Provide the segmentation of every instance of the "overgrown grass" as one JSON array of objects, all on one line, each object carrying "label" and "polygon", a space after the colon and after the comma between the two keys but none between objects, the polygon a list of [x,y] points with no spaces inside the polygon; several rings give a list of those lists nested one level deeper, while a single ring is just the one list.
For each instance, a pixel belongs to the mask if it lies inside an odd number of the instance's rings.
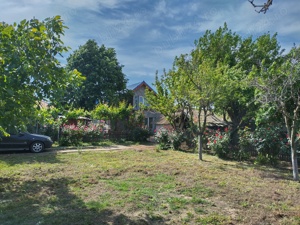
[{"label": "overgrown grass", "polygon": [[137,224],[276,224],[300,224],[300,184],[290,180],[291,171],[287,169],[279,169],[221,160],[213,156],[204,155],[205,161],[199,162],[197,155],[176,151],[132,150],[123,151],[58,153],[48,152],[40,154],[23,153],[13,154],[0,154],[0,225],[31,224],[73,224]]}]

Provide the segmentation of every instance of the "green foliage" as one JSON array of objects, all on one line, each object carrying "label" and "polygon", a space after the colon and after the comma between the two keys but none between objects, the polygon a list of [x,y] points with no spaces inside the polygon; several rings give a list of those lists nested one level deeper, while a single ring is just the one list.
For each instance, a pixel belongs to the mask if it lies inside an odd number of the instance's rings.
[{"label": "green foliage", "polygon": [[78,119],[80,117],[89,117],[90,115],[91,114],[87,111],[81,108],[75,109],[75,108],[73,109],[69,109],[64,115],[66,119]]},{"label": "green foliage", "polygon": [[180,101],[179,97],[177,97],[176,91],[179,90],[178,84],[180,83],[179,77],[177,76],[172,76],[164,70],[164,74],[159,78],[157,73],[156,72],[155,83],[156,93],[153,92],[146,89],[146,95],[147,101],[150,106],[150,108],[159,112],[163,114],[169,122],[174,129],[176,128],[176,122],[175,124],[176,116],[176,112],[179,110],[181,101]]},{"label": "green foliage", "polygon": [[234,157],[240,161],[245,160],[249,160],[251,156],[251,152],[254,151],[255,151],[255,141],[254,133],[247,127],[243,128],[245,129],[240,129],[239,132],[239,147],[237,152],[236,153],[236,157]]},{"label": "green foliage", "polygon": [[208,142],[207,144],[209,148],[213,150],[218,157],[223,158],[228,158],[230,154],[231,152],[232,154],[232,149],[230,145],[230,133],[228,129],[224,129],[226,130],[223,132],[219,130],[214,131],[210,137],[208,137]]},{"label": "green foliage", "polygon": [[133,109],[132,106],[128,106],[125,101],[118,103],[118,106],[110,106],[106,104],[98,104],[94,110],[91,113],[93,117],[93,118],[98,119],[117,120],[115,119],[126,119],[130,116]]},{"label": "green foliage", "polygon": [[169,132],[166,128],[163,128],[159,129],[159,130],[155,132],[155,141],[158,143],[159,149],[164,150],[166,150],[170,148],[170,145]]},{"label": "green foliage", "polygon": [[59,140],[59,144],[62,146],[78,146],[82,143],[83,135],[83,129],[74,125],[64,125],[61,130],[61,135]]},{"label": "green foliage", "polygon": [[171,149],[175,150],[179,150],[182,143],[183,141],[184,143],[184,133],[182,132],[171,129],[168,129],[163,127],[155,132],[155,140],[158,144],[159,149],[163,150],[167,150],[171,148]]},{"label": "green foliage", "polygon": [[185,135],[184,137],[184,132],[180,131],[172,131],[169,135],[170,142],[171,144],[171,148],[174,150],[179,150],[181,145],[184,142],[185,138],[184,140]]},{"label": "green foliage", "polygon": [[[159,79],[156,73],[155,85],[157,93],[147,93],[147,98],[152,108],[162,113],[167,119],[175,130],[179,130],[183,131],[187,128],[182,125],[188,120],[188,128],[195,127],[193,135],[201,138],[201,134],[205,132],[207,116],[213,111],[230,118],[232,124],[232,128],[229,141],[232,147],[238,145],[238,131],[241,127],[250,123],[259,107],[254,102],[255,92],[255,88],[248,83],[247,79],[251,71],[255,71],[254,73],[275,61],[279,63],[281,54],[280,47],[277,42],[276,35],[265,34],[254,40],[250,37],[244,39],[239,35],[231,31],[225,24],[214,32],[207,30],[204,35],[195,41],[195,49],[189,54],[179,56],[175,58],[173,68],[169,71],[164,73]],[[199,146],[199,155],[201,160],[201,143]],[[179,116],[185,120],[178,120]]]},{"label": "green foliage", "polygon": [[38,103],[45,99],[56,102],[62,91],[68,84],[77,82],[80,78],[80,74],[76,71],[71,70],[67,73],[56,57],[69,50],[62,42],[61,37],[67,27],[62,22],[60,15],[40,21],[38,19],[22,20],[19,24],[15,23],[11,25],[4,23],[0,23],[0,84],[1,88],[0,93],[0,108],[2,113],[0,115],[0,130],[5,130],[11,127],[25,125],[36,116],[39,109]]},{"label": "green foliage", "polygon": [[220,94],[214,101],[214,110],[222,114],[226,113],[229,117],[232,123],[231,145],[237,145],[238,141],[238,130],[242,124],[248,124],[255,114],[256,110],[260,107],[254,104],[254,88],[247,83],[246,79],[253,70],[264,68],[263,63],[264,61],[268,67],[272,62],[279,60],[281,52],[276,38],[276,34],[272,36],[268,34],[263,35],[254,40],[250,37],[244,39],[239,35],[233,32],[225,24],[214,32],[208,30],[196,43],[196,48],[192,53],[199,63],[200,64],[208,60],[212,63],[212,67],[222,75],[217,88]]},{"label": "green foliage", "polygon": [[127,139],[130,141],[139,142],[143,142],[147,141],[147,140],[151,135],[153,133],[148,130],[141,127],[133,127],[133,128],[129,130],[129,134]]},{"label": "green foliage", "polygon": [[94,40],[89,40],[82,46],[81,46],[70,55],[67,60],[67,70],[71,71],[75,69],[81,72],[86,79],[81,86],[70,86],[64,96],[64,105],[70,105],[76,108],[83,108],[87,110],[93,110],[97,103],[112,105],[116,104],[120,101],[128,98],[127,94],[125,90],[127,81],[122,71],[122,67],[117,60],[115,50],[112,48],[107,48],[103,45],[99,47]]},{"label": "green foliage", "polygon": [[257,127],[257,128],[254,133],[255,142],[255,146],[258,153],[257,162],[260,162],[260,164],[264,161],[265,161],[272,164],[276,164],[278,159],[279,154],[285,154],[289,152],[289,142],[286,134],[283,130],[283,126],[280,124],[272,124],[268,125],[262,126]]},{"label": "green foliage", "polygon": [[123,122],[126,126],[126,121],[128,122],[130,117],[132,116],[133,110],[132,106],[127,104],[124,100],[117,105],[119,106],[110,106],[106,104],[98,104],[95,109],[91,112],[92,117],[95,119],[110,120],[111,124],[111,129],[114,130],[118,129],[118,123]]},{"label": "green foliage", "polygon": [[[299,175],[297,159],[297,133],[299,129],[299,120],[300,104],[299,97],[300,85],[299,81],[300,77],[300,48],[295,46],[288,54],[280,58],[281,60],[274,61],[271,65],[266,61],[262,61],[262,68],[253,71],[252,76],[250,78],[252,84],[256,89],[256,102],[262,105],[266,115],[272,110],[283,117],[287,133],[289,137],[291,157],[293,172],[293,179],[299,181]],[[268,149],[271,148],[267,145],[272,145],[273,143],[264,144]]]},{"label": "green foliage", "polygon": [[82,142],[95,142],[99,141],[104,138],[103,137],[103,126],[101,125],[96,125],[91,123],[87,125],[82,125],[80,124],[76,126],[77,125],[63,125],[62,129],[61,130],[61,136],[59,142],[60,146],[78,146],[82,144]]}]

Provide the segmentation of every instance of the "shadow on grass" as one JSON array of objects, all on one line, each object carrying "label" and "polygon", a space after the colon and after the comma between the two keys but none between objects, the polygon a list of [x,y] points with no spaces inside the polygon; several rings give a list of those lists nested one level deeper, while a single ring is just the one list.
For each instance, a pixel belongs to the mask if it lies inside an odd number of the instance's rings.
[{"label": "shadow on grass", "polygon": [[232,167],[244,170],[247,169],[254,169],[259,172],[259,176],[262,178],[265,178],[277,180],[293,180],[292,177],[292,170],[289,164],[290,163],[278,161],[278,164],[274,165],[270,164],[263,165],[259,164],[255,164],[253,160],[245,161],[236,161],[229,159],[222,159],[226,162],[235,162],[235,164],[224,163],[227,167]]},{"label": "shadow on grass", "polygon": [[50,163],[52,164],[57,163],[61,163],[61,162],[57,157],[56,153],[48,152],[36,153],[32,153],[28,151],[13,151],[5,152],[1,151],[0,154],[0,162],[3,161],[9,165],[25,164],[40,163]]},{"label": "shadow on grass", "polygon": [[62,224],[66,225],[97,224],[106,225],[110,224],[115,225],[140,225],[155,224],[162,225],[166,223],[161,219],[159,220],[151,220],[151,218],[147,216],[143,218],[130,218],[124,214],[113,211],[100,202],[93,205],[86,203],[81,199],[70,191],[71,187],[76,186],[76,181],[71,179],[63,178],[46,180],[42,181],[38,180],[21,181],[13,178],[0,178],[0,225],[31,224],[43,224],[52,225]]}]

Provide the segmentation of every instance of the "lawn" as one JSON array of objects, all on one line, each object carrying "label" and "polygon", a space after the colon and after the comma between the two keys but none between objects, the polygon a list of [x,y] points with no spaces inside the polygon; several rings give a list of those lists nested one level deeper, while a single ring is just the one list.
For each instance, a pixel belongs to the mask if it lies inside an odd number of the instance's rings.
[{"label": "lawn", "polygon": [[253,165],[249,163],[234,162],[221,160],[214,156],[204,155],[205,161],[200,162],[197,155],[178,151],[166,151],[144,150],[134,150],[86,152],[76,150],[72,153],[49,153],[33,154],[29,153],[7,154],[0,153],[0,225],[45,225],[74,225],[101,224],[105,225],[188,224],[283,224],[292,225],[300,224],[300,184],[291,180],[291,171],[287,168],[278,169]]}]

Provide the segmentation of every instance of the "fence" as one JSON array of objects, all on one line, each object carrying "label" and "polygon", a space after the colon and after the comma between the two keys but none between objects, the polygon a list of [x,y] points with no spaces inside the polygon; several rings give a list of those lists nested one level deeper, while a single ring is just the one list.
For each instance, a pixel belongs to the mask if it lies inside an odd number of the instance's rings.
[{"label": "fence", "polygon": [[[290,162],[291,160],[291,156],[290,152],[286,152],[288,153],[281,153],[277,156],[280,161],[285,161]],[[258,155],[258,151],[254,148],[256,147],[252,147],[252,148],[247,149],[247,152],[253,157],[257,157]],[[297,153],[298,162],[300,162],[300,152]]]}]

